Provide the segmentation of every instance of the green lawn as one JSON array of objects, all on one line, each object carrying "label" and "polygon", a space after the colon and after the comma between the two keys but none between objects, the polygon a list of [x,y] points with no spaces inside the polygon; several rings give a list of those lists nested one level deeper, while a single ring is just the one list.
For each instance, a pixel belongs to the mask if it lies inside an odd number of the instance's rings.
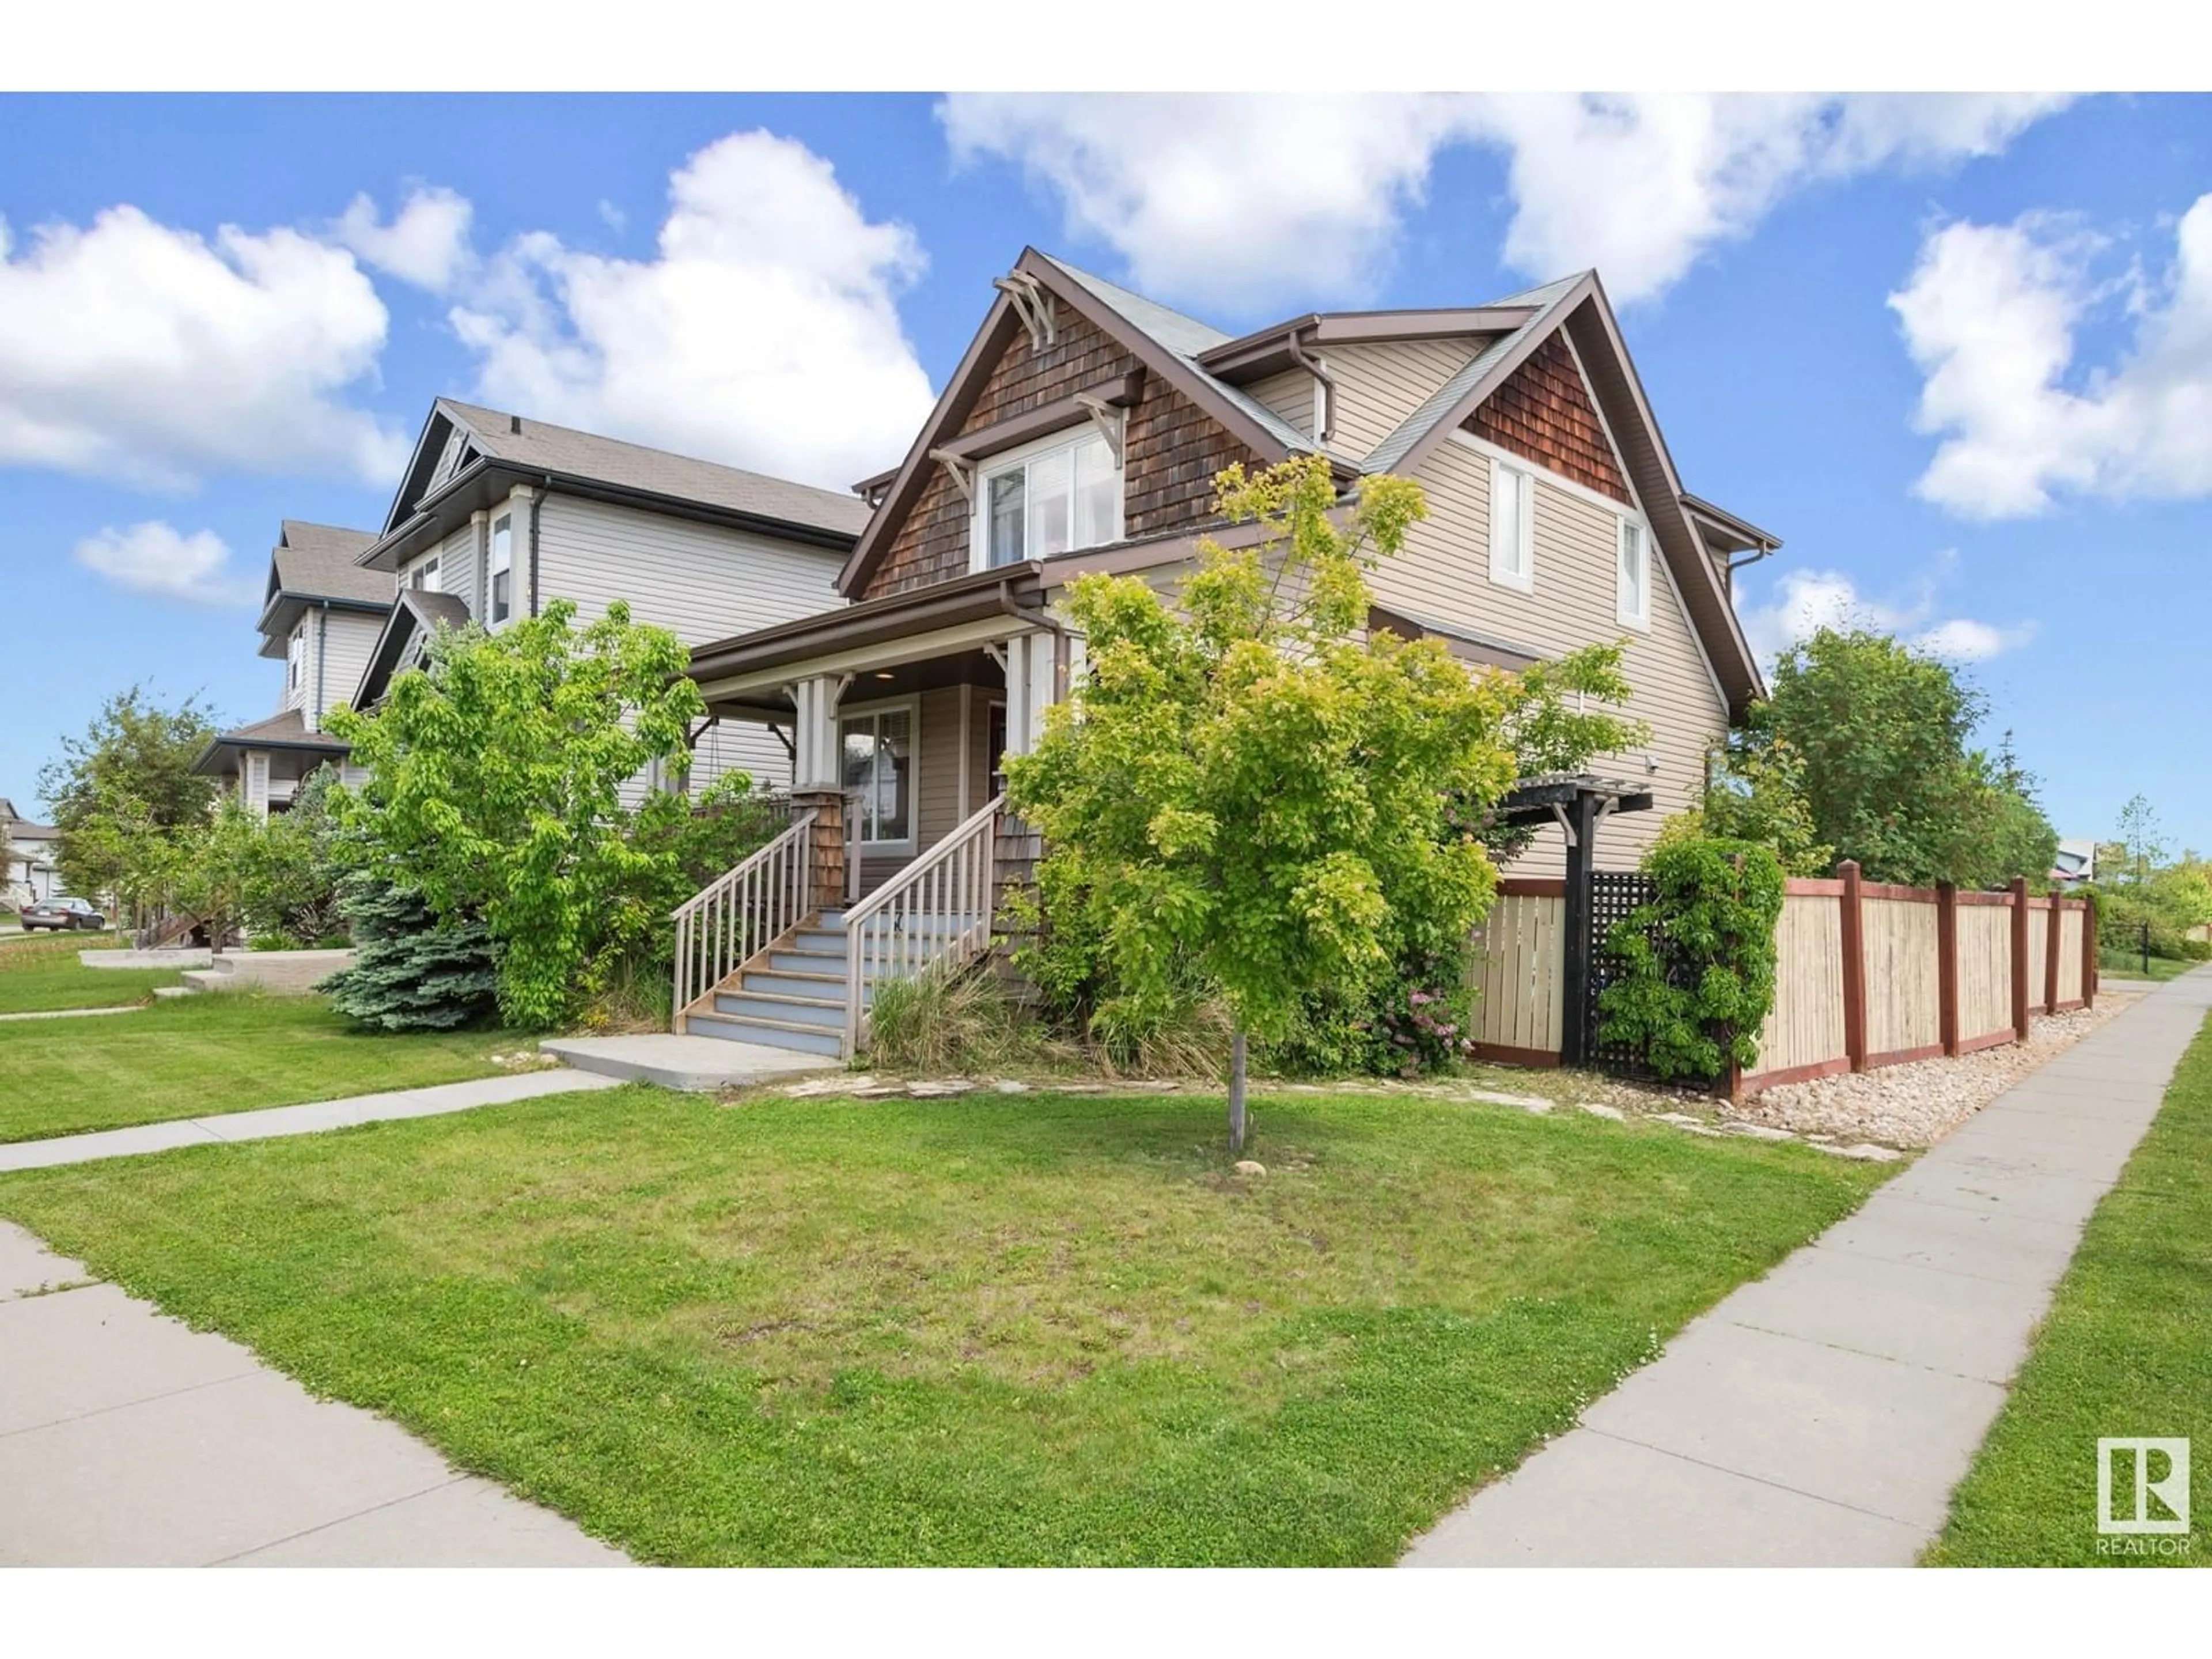
[{"label": "green lawn", "polygon": [[[2096,1549],[2096,1442],[2106,1437],[2182,1437],[2194,1441],[2192,1549],[2186,1556],[2118,1559],[2205,1565],[2212,1556],[2212,1021],[2184,1057],[2153,1127],[2094,1214],[2011,1396],[1954,1499],[1947,1530],[1926,1556],[1931,1565],[2032,1566],[2110,1564]],[[2131,1468],[2117,1485],[2132,1513]]]},{"label": "green lawn", "polygon": [[1395,1097],[1261,1096],[1255,1103],[1260,1179],[1228,1172],[1218,1098],[992,1095],[933,1102],[765,1100],[732,1106],[635,1086],[334,1133],[0,1177],[0,1212],[173,1314],[239,1339],[315,1389],[392,1415],[447,1454],[650,1561],[674,1563],[1386,1563],[1475,1486],[1516,1463],[1700,1310],[1851,1210],[1887,1173],[1796,1146],[1692,1138],[1666,1128]]},{"label": "green lawn", "polygon": [[[2100,971],[2108,978],[2126,978],[2140,980],[2145,978],[2144,958],[2139,951],[2135,952],[2100,949]],[[2169,981],[2203,963],[2153,956],[2148,958],[2148,979],[2159,982]]]},{"label": "green lawn", "polygon": [[97,969],[82,966],[76,953],[90,946],[85,935],[61,935],[11,943],[0,949],[0,1013],[127,1006],[146,1001],[155,987],[181,982],[177,972],[166,970]]},{"label": "green lawn", "polygon": [[319,997],[281,998],[244,993],[221,993],[165,1001],[136,1012],[82,1018],[0,1022],[0,1143],[447,1082],[495,1073],[489,1054],[518,1044],[497,1033],[421,1036],[365,1035],[356,1031]]}]

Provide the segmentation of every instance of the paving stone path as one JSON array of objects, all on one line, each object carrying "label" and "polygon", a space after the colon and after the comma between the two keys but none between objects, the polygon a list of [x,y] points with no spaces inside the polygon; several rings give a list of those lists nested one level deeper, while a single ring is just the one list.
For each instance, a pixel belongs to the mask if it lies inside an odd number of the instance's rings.
[{"label": "paving stone path", "polygon": [[[1948,1500],[1996,1413],[2087,1220],[2154,1117],[2175,1066],[2212,1007],[2212,969],[2172,981],[1999,1097],[1818,1241],[1685,1328],[1657,1360],[1585,1412],[1577,1425],[1416,1540],[1405,1565],[1910,1565],[1944,1523]],[[2094,1510],[2094,1491],[2084,1486],[2084,1525]]]}]

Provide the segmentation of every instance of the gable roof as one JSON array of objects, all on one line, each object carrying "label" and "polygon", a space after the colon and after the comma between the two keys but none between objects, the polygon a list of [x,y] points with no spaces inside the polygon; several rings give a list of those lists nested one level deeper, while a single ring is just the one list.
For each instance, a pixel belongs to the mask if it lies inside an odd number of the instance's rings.
[{"label": "gable roof", "polygon": [[[1269,410],[1199,363],[1200,355],[1232,342],[1227,333],[1033,248],[1025,248],[1013,267],[1014,274],[1034,277],[1053,297],[1109,336],[1265,461],[1278,462],[1294,453],[1319,453],[1319,446]],[[960,427],[1005,349],[1022,325],[1006,293],[1000,292],[993,304],[837,577],[836,587],[848,596],[861,591],[920,495],[930,471],[930,452]]]},{"label": "gable roof", "polygon": [[222,762],[228,754],[248,749],[275,749],[343,755],[349,747],[342,740],[307,730],[303,712],[295,708],[217,734],[210,738],[191,763],[191,771],[203,775],[219,775],[234,769]]},{"label": "gable roof", "polygon": [[310,599],[327,599],[388,607],[393,599],[390,577],[360,568],[355,560],[377,539],[376,533],[286,519],[281,525],[279,541],[272,551],[264,605],[273,603],[280,594]]},{"label": "gable roof", "polygon": [[[1553,334],[1565,331],[1687,610],[1689,619],[1735,716],[1765,691],[1757,665],[1701,534],[1595,270],[1545,283],[1472,308],[1389,313],[1312,313],[1237,337],[1030,247],[1014,266],[1123,345],[1270,464],[1296,453],[1330,453],[1246,394],[1215,369],[1250,371],[1272,362],[1273,341],[1335,325],[1346,339],[1462,336],[1483,339],[1480,349],[1364,457],[1329,456],[1341,477],[1412,472]],[[861,591],[919,498],[931,467],[930,454],[964,420],[995,362],[1022,325],[1005,293],[1000,294],[837,577],[837,590],[848,596]]]},{"label": "gable roof", "polygon": [[515,470],[602,484],[708,507],[754,519],[847,537],[857,534],[868,519],[868,507],[851,495],[441,397],[433,406],[386,519],[386,537],[416,514],[423,499],[450,481],[437,475],[450,438],[458,431],[465,438],[464,470],[478,460],[502,464]]},{"label": "gable roof", "polygon": [[372,649],[361,684],[354,690],[349,705],[359,710],[372,707],[381,699],[392,677],[409,663],[410,647],[435,633],[440,625],[459,629],[472,620],[467,605],[459,596],[428,589],[410,588],[403,591]]}]

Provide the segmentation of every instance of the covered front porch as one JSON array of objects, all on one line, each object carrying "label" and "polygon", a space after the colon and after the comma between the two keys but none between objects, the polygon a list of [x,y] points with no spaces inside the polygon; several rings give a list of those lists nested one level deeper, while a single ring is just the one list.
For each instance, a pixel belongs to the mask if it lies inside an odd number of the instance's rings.
[{"label": "covered front porch", "polygon": [[716,721],[761,723],[776,731],[792,753],[793,811],[817,814],[817,845],[829,851],[828,824],[835,823],[839,886],[833,896],[845,903],[865,898],[918,862],[1004,792],[1004,757],[1033,747],[1047,707],[1064,695],[1079,643],[1046,612],[1039,575],[1025,565],[806,618],[695,652],[691,672]]}]

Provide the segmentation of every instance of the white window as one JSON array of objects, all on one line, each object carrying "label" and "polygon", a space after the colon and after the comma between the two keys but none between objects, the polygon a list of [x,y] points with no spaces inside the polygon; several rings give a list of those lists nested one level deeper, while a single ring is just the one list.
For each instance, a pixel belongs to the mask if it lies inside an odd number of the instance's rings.
[{"label": "white window", "polygon": [[306,630],[304,623],[294,629],[288,641],[287,652],[287,691],[295,691],[300,689],[304,675],[304,662],[306,652]]},{"label": "white window", "polygon": [[978,568],[1043,558],[1120,539],[1122,532],[1122,474],[1104,437],[1088,425],[1079,433],[1059,434],[994,461],[978,480],[974,538]]},{"label": "white window", "polygon": [[492,626],[506,621],[512,613],[513,518],[511,514],[503,514],[493,520],[489,533],[488,621]]},{"label": "white window", "polygon": [[411,574],[410,586],[417,591],[441,592],[440,560],[434,557],[416,567]]},{"label": "white window", "polygon": [[857,815],[859,838],[865,845],[910,847],[915,841],[915,708],[912,702],[882,705],[840,715],[841,772],[848,805]]},{"label": "white window", "polygon": [[1495,582],[1528,591],[1533,591],[1533,512],[1534,481],[1532,474],[1493,459],[1492,471],[1490,535],[1491,579]]},{"label": "white window", "polygon": [[1648,627],[1650,618],[1650,577],[1648,534],[1644,524],[1624,517],[1619,520],[1618,557],[1618,617],[1622,623],[1639,629]]}]

